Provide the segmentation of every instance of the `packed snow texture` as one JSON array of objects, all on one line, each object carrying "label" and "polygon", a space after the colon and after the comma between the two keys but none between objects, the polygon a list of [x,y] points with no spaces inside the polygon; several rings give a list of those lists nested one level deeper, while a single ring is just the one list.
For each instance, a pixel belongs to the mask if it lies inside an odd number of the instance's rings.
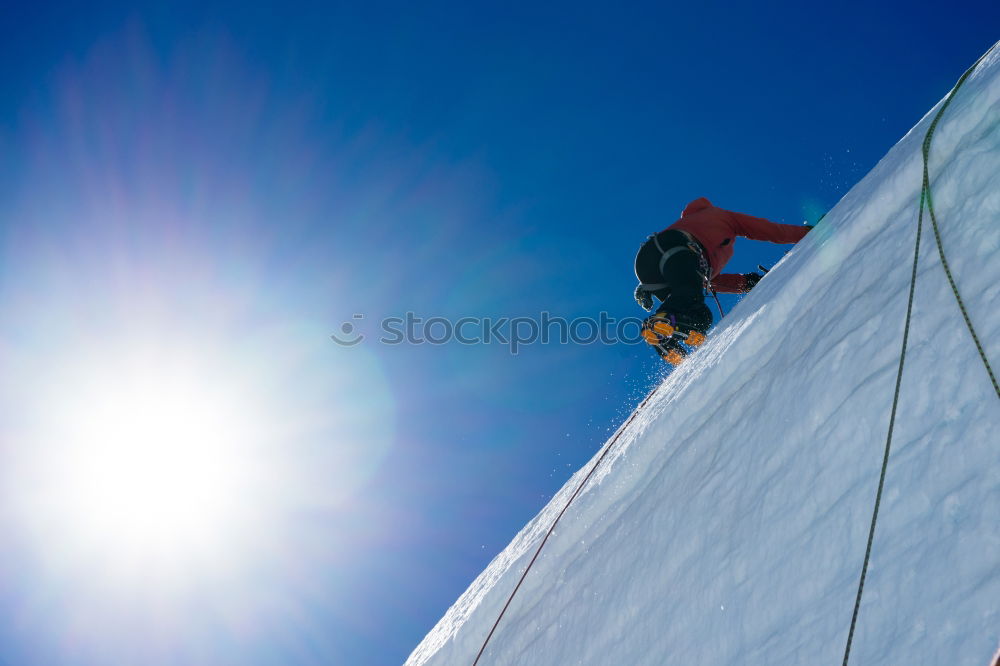
[{"label": "packed snow texture", "polygon": [[[670,374],[621,436],[562,520],[521,587],[479,662],[483,665],[839,664],[843,658],[882,461],[898,365],[911,271],[922,176],[921,144],[939,103],[716,328],[707,345]],[[946,279],[926,214],[911,328],[885,489],[850,663],[988,666],[1000,638],[1000,404]],[[930,159],[930,177],[944,250],[989,361],[1000,368],[1000,47],[994,47],[956,95],[935,132]],[[406,664],[470,665],[543,535],[589,469],[596,455],[488,566],[413,652]]]}]

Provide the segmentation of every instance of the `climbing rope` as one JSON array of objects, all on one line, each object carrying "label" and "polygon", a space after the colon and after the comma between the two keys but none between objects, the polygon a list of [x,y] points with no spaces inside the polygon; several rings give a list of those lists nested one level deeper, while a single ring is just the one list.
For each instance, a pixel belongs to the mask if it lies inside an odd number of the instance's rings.
[{"label": "climbing rope", "polygon": [[472,665],[477,665],[500,622],[512,601],[554,530],[559,521],[612,449],[616,444],[621,435],[650,400],[656,392],[655,387],[641,402],[627,419],[614,434],[596,461],[574,491],[552,523],[508,598],[481,647]]},{"label": "climbing rope", "polygon": [[1000,390],[991,366],[975,331],[946,260],[932,203],[928,164],[931,142],[938,123],[957,92],[991,50],[978,59],[958,80],[932,121],[924,140],[922,148],[923,164],[923,177],[913,262],[899,364],[897,374],[886,443],[864,559],[842,665],[847,666],[858,617],[876,526],[887,470],[904,366],[914,297],[925,203],[929,212],[941,260],[955,297],[997,394],[1000,399]]},{"label": "climbing rope", "polygon": [[[971,320],[964,302],[959,292],[944,251],[938,224],[933,206],[929,181],[928,165],[930,142],[934,127],[941,116],[940,112],[935,118],[923,144],[923,189],[926,194],[925,199],[942,265],[965,322],[988,374],[998,398],[1000,398],[1000,386]],[[975,64],[962,78],[956,86],[956,90],[975,67]],[[941,110],[951,101],[950,96]]]},{"label": "climbing rope", "polygon": [[717,305],[717,307],[720,313],[720,317],[724,317],[725,315],[716,291],[714,288],[711,288],[711,293],[713,296]]}]

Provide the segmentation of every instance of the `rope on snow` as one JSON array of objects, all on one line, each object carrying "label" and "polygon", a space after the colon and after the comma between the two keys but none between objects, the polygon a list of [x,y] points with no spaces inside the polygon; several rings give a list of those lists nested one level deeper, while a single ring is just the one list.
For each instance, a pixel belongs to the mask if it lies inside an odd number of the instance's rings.
[{"label": "rope on snow", "polygon": [[615,433],[589,471],[581,481],[558,515],[552,523],[508,598],[481,647],[472,665],[477,665],[500,622],[526,577],[558,523],[569,507],[618,441],[621,435],[644,408],[656,392],[658,386],[647,395]]},{"label": "rope on snow", "polygon": [[923,177],[913,263],[900,357],[885,448],[864,559],[842,665],[847,666],[858,617],[866,575],[870,559],[878,514],[886,475],[899,396],[912,313],[925,203],[929,212],[941,260],[953,292],[969,330],[999,398],[1000,390],[995,375],[975,331],[946,260],[932,203],[928,165],[930,148],[934,132],[943,114],[962,85],[992,49],[985,53],[963,74],[950,92],[931,123],[922,145],[923,165]]}]

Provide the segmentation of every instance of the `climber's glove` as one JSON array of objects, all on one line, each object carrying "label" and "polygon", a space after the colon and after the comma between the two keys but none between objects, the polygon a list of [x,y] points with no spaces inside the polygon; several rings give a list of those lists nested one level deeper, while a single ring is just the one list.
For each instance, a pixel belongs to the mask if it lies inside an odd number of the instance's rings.
[{"label": "climber's glove", "polygon": [[755,272],[743,274],[744,280],[745,280],[744,293],[749,292],[760,280],[763,276],[759,273]]}]

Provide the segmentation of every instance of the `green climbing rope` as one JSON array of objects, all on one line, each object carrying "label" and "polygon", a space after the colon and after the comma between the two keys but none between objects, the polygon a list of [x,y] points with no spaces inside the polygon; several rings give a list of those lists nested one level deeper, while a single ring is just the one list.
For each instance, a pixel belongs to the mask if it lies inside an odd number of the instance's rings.
[{"label": "green climbing rope", "polygon": [[993,370],[973,326],[946,259],[932,202],[928,165],[930,148],[934,132],[943,114],[962,85],[992,49],[982,56],[963,74],[950,92],[935,116],[925,136],[922,148],[923,164],[923,176],[912,270],[900,357],[888,430],[877,491],[858,588],[842,665],[847,666],[858,617],[868,567],[870,559],[878,514],[886,476],[905,360],[915,289],[923,220],[923,214],[925,203],[930,216],[941,261],[956,300],[999,399],[1000,390]]},{"label": "green climbing rope", "polygon": [[932,201],[928,167],[930,146],[934,130],[944,110],[951,101],[954,94],[985,56],[985,53],[960,79],[934,119],[923,142],[923,183],[921,213],[925,201],[931,221],[938,250],[942,265],[964,320],[988,374],[997,397],[1000,398],[1000,386],[971,320],[964,302],[960,294],[949,265],[944,251],[939,228]]}]

